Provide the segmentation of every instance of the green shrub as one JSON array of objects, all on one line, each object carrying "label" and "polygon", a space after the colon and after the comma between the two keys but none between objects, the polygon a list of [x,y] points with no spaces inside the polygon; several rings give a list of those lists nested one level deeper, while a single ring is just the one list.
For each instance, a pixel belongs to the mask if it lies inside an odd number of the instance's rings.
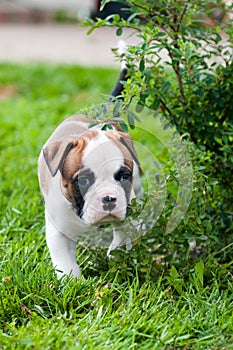
[{"label": "green shrub", "polygon": [[[217,251],[221,252],[220,256],[222,260],[230,258],[230,250],[232,238],[232,229],[233,203],[232,198],[233,164],[233,65],[231,56],[233,32],[230,21],[226,16],[223,24],[215,22],[214,26],[207,26],[206,20],[216,7],[221,8],[222,13],[227,13],[228,9],[225,4],[218,1],[212,1],[212,7],[207,0],[174,1],[150,0],[143,1],[135,0],[122,1],[122,7],[128,6],[129,16],[127,20],[122,19],[118,14],[113,14],[105,19],[87,20],[84,24],[90,26],[89,34],[95,29],[104,26],[116,27],[116,35],[121,36],[124,28],[132,28],[141,41],[136,46],[128,46],[127,52],[117,58],[125,60],[129,72],[127,80],[124,84],[124,102],[128,104],[133,102],[139,105],[148,107],[153,110],[157,116],[165,117],[175,127],[187,144],[191,156],[195,176],[192,201],[182,224],[171,234],[165,232],[166,223],[171,211],[169,203],[175,204],[175,199],[170,196],[167,200],[167,205],[162,215],[154,228],[153,233],[157,237],[156,244],[161,254],[170,248],[174,253],[174,244],[178,256],[184,255],[184,251],[189,252],[187,243],[195,239],[198,245],[204,247],[205,252],[217,255]],[[175,181],[174,173],[167,164],[167,171],[171,179]],[[223,30],[228,36],[228,41],[222,41],[220,34]],[[160,58],[159,53],[163,50],[168,58],[164,61]],[[104,0],[102,6],[109,2]]]}]

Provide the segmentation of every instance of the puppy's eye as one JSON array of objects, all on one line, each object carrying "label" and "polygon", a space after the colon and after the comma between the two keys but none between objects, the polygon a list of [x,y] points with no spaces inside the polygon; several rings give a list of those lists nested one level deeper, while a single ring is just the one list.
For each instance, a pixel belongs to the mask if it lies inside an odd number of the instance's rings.
[{"label": "puppy's eye", "polygon": [[120,181],[129,181],[131,178],[131,174],[129,172],[125,172],[121,174]]},{"label": "puppy's eye", "polygon": [[94,183],[95,181],[95,176],[93,172],[88,169],[81,173],[77,175],[78,174],[75,174],[72,180],[72,183],[76,192],[78,191],[83,197],[85,194]]},{"label": "puppy's eye", "polygon": [[123,169],[125,170],[121,170],[114,175],[115,180],[120,182],[124,182],[131,181],[132,177],[132,176],[131,172],[127,169]]},{"label": "puppy's eye", "polygon": [[81,176],[77,178],[76,182],[80,188],[83,188],[89,186],[90,182],[90,179],[86,176]]}]

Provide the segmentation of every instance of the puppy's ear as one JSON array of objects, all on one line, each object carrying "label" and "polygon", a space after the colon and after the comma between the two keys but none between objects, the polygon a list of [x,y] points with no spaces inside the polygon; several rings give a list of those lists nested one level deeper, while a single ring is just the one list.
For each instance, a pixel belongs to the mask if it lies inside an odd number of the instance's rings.
[{"label": "puppy's ear", "polygon": [[120,132],[121,136],[120,138],[120,142],[127,148],[136,164],[137,164],[141,172],[140,164],[134,147],[133,142],[130,136],[127,134],[123,132]]},{"label": "puppy's ear", "polygon": [[59,140],[55,142],[48,143],[44,148],[43,146],[43,153],[46,163],[51,174],[54,177],[59,169],[62,167],[63,163],[69,152],[74,146],[74,138],[68,137],[65,139]]}]

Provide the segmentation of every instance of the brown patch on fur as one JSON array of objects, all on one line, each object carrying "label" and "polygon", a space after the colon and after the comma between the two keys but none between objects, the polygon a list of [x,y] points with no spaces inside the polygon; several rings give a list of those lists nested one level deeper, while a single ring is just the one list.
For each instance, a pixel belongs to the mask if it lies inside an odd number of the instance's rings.
[{"label": "brown patch on fur", "polygon": [[96,130],[90,130],[83,135],[79,138],[77,138],[77,140],[73,147],[68,154],[63,164],[62,173],[62,183],[63,187],[62,189],[64,194],[68,200],[72,201],[73,196],[72,191],[72,179],[75,173],[76,174],[82,167],[82,162],[83,152],[86,147],[89,140],[93,139],[98,136],[98,131]]},{"label": "brown patch on fur", "polygon": [[125,164],[128,168],[132,170],[133,168],[133,160],[132,155],[128,148],[121,142],[121,138],[125,138],[126,139],[131,140],[130,136],[129,135],[124,133],[125,132],[120,132],[112,130],[108,130],[107,132],[106,130],[106,135],[109,139],[113,141],[121,151],[123,155]]}]

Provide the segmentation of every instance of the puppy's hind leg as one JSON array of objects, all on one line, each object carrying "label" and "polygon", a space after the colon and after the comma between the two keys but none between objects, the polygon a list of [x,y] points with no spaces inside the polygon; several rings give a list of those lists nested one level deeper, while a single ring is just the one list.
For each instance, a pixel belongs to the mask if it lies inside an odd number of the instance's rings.
[{"label": "puppy's hind leg", "polygon": [[80,277],[80,269],[76,261],[76,243],[61,233],[53,224],[46,213],[46,239],[47,243],[50,253],[53,265],[56,270],[56,275],[60,278],[65,275],[70,275],[73,277]]}]

